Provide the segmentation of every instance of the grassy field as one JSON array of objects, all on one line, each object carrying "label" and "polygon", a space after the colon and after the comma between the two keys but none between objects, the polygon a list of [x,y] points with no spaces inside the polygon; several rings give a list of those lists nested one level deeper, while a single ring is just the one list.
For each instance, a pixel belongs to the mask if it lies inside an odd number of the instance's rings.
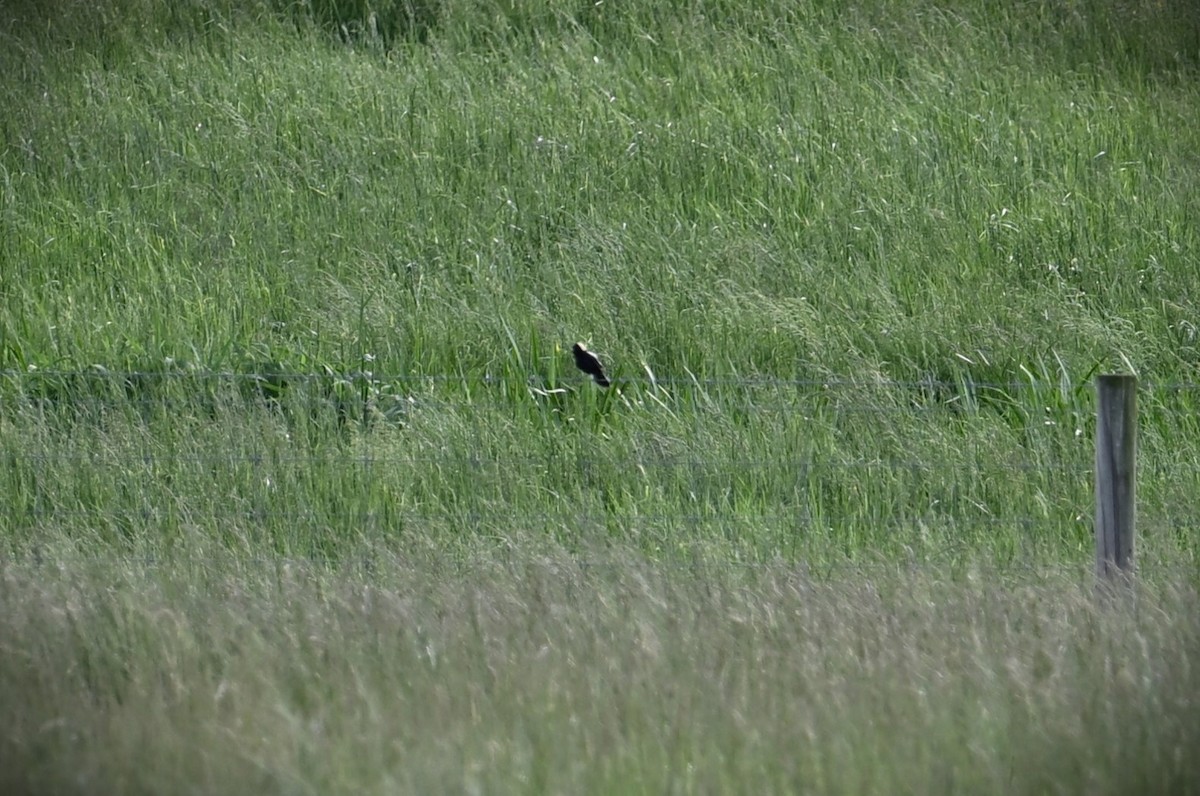
[{"label": "grassy field", "polygon": [[[1200,640],[1195,495],[1200,493],[1200,16],[1188,2],[657,2],[255,3],[55,0],[0,5],[0,567],[0,784],[7,793],[399,793],[457,792],[1176,793],[1200,790]],[[1094,374],[1115,370],[1140,375],[1139,596],[1127,606],[1097,603],[1090,584]],[[601,354],[616,385],[603,391],[573,369],[569,347],[578,339]]]}]

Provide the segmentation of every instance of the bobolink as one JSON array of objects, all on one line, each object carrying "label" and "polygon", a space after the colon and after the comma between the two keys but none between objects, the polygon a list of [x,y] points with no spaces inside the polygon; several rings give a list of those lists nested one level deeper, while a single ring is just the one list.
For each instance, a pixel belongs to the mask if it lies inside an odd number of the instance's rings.
[{"label": "bobolink", "polygon": [[601,363],[595,355],[587,350],[583,343],[575,343],[572,350],[576,366],[586,374],[592,376],[597,384],[602,387],[608,387],[611,383],[605,374]]}]

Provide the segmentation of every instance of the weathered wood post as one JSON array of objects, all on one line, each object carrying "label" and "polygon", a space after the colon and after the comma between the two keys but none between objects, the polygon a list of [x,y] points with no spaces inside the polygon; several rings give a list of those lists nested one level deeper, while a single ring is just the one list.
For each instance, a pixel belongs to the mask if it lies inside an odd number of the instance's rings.
[{"label": "weathered wood post", "polygon": [[1096,380],[1097,412],[1095,463],[1095,502],[1096,574],[1101,581],[1112,582],[1119,576],[1127,576],[1133,573],[1136,511],[1136,436],[1137,424],[1136,395],[1137,381],[1135,376],[1113,375],[1099,375]]}]

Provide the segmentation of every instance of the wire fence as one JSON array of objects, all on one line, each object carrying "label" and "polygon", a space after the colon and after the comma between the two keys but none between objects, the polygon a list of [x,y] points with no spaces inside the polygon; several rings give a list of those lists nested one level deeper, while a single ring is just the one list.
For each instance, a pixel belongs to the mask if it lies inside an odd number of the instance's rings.
[{"label": "wire fence", "polygon": [[[408,450],[392,441],[382,447],[369,429],[346,444],[315,447],[286,441],[267,451],[254,439],[207,440],[204,446],[160,445],[152,434],[93,447],[72,432],[52,439],[29,430],[55,426],[62,413],[85,413],[84,422],[103,430],[107,411],[126,408],[164,411],[191,407],[193,418],[221,420],[203,411],[217,395],[234,408],[250,406],[284,413],[295,406],[335,417],[339,401],[359,401],[360,408],[387,398],[411,413],[501,411],[516,402],[557,397],[543,381],[449,375],[398,375],[271,372],[114,372],[95,370],[0,371],[0,467],[9,478],[0,523],[29,536],[40,527],[96,528],[116,540],[133,529],[184,528],[205,524],[272,528],[276,538],[287,529],[350,530],[360,537],[432,528],[499,537],[516,530],[602,537],[616,526],[628,537],[711,534],[726,538],[758,528],[798,539],[840,527],[852,536],[895,537],[932,532],[947,546],[990,528],[1036,543],[1044,535],[1065,531],[1083,539],[1091,530],[1092,447],[1082,427],[1094,405],[1091,385],[1057,378],[1006,381],[728,378],[626,378],[604,392],[584,379],[565,379],[553,390],[593,394],[600,403],[626,392],[650,394],[685,418],[737,413],[805,412],[824,406],[860,435],[854,451],[820,447],[801,456],[746,449],[735,442],[720,451],[684,441],[683,450],[663,451],[650,444],[599,454],[579,448],[553,454],[500,450]],[[969,412],[1006,411],[1014,406],[1055,444],[1000,453],[991,438],[962,433],[955,449],[871,451],[871,415],[921,417],[932,423]],[[1157,456],[1140,465],[1158,500],[1143,513],[1144,528],[1183,537],[1200,524],[1188,498],[1200,485],[1200,460]],[[1200,383],[1169,381],[1140,385],[1159,411],[1182,422],[1195,416]],[[588,499],[578,510],[541,511],[529,500],[532,491],[574,488]],[[613,499],[609,483],[659,490],[678,500],[637,500],[632,491]],[[411,415],[384,413],[378,427],[411,422]],[[408,492],[403,479],[415,473],[434,483]],[[465,483],[479,484],[483,497],[454,491]],[[501,393],[482,388],[515,386],[531,390]],[[311,485],[314,474],[339,483]],[[341,395],[329,390],[348,384],[355,388]]]},{"label": "wire fence", "polygon": [[[176,369],[113,371],[98,367],[84,370],[0,370],[0,409],[46,412],[64,416],[116,411],[169,414],[192,410],[213,414],[254,404],[281,407],[344,424],[354,422],[398,421],[419,412],[473,412],[521,403],[553,409],[574,394],[596,389],[588,379],[572,372],[559,379],[534,374],[524,378],[478,374],[411,374],[399,373],[267,370],[244,372]],[[1073,410],[1077,416],[1093,406],[1092,385],[1047,373],[1043,379],[1031,374],[1024,380],[975,380],[969,377],[903,380],[854,378],[682,377],[616,377],[604,400],[619,402],[649,396],[658,404],[700,415],[731,413],[767,414],[831,408],[841,416],[967,412],[984,409],[1033,415]],[[1143,383],[1140,391],[1157,403],[1178,403],[1181,412],[1193,410],[1200,399],[1200,384],[1181,380]]]}]

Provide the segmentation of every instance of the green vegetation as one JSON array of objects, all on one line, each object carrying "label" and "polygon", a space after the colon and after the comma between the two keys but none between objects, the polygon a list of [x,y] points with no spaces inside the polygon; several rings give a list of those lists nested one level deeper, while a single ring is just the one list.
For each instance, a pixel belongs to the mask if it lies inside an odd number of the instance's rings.
[{"label": "green vegetation", "polygon": [[[449,792],[1185,792],[1200,789],[1196,537],[1200,468],[1200,226],[1200,17],[1189,2],[642,2],[206,2],[27,0],[0,7],[0,436],[0,788],[8,792]],[[1092,375],[1115,369],[1141,375],[1139,595],[1136,607],[1096,606],[1091,590]],[[570,363],[574,340],[599,352],[616,386],[602,391]]]}]

